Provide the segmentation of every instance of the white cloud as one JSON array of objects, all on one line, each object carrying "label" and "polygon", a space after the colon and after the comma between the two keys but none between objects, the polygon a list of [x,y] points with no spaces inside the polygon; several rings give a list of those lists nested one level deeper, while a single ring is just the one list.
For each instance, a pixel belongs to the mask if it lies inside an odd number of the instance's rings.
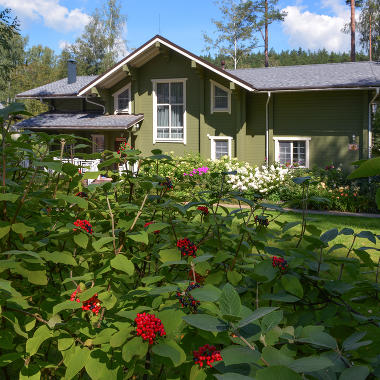
[{"label": "white cloud", "polygon": [[284,33],[288,36],[290,46],[294,48],[301,47],[312,50],[325,48],[330,51],[348,51],[350,44],[350,36],[342,32],[343,26],[349,21],[349,10],[347,6],[344,6],[342,1],[338,0],[322,0],[321,5],[324,9],[328,9],[332,15],[312,13],[301,6],[289,6],[283,9],[287,14],[282,26]]},{"label": "white cloud", "polygon": [[90,16],[83,12],[77,8],[71,10],[59,4],[60,0],[0,0],[0,5],[2,6],[11,8],[18,17],[22,20],[29,20],[38,21],[42,19],[46,26],[56,30],[64,32],[75,31],[79,31],[90,21]]},{"label": "white cloud", "polygon": [[59,48],[62,50],[69,47],[70,45],[71,44],[67,41],[61,40],[59,42]]}]

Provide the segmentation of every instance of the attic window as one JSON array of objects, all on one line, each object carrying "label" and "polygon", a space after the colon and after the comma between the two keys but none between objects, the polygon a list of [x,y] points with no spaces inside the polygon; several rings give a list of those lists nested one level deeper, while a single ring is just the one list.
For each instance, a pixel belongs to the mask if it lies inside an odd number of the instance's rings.
[{"label": "attic window", "polygon": [[211,114],[215,112],[226,112],[231,113],[231,91],[227,88],[211,80]]},{"label": "attic window", "polygon": [[114,107],[115,113],[131,113],[131,87],[129,83],[128,85],[122,88],[115,93],[113,94],[114,100]]}]

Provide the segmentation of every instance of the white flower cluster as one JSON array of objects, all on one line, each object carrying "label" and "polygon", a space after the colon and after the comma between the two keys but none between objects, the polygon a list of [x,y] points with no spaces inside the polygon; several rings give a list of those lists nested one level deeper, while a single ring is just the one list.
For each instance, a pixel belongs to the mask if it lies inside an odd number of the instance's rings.
[{"label": "white flower cluster", "polygon": [[237,175],[229,175],[228,181],[234,190],[245,191],[249,189],[254,190],[264,195],[269,193],[284,182],[288,173],[289,175],[289,169],[279,165],[271,165],[268,167],[264,166],[253,168],[247,163],[243,164],[238,162],[231,162],[226,164],[228,171],[237,171]]}]

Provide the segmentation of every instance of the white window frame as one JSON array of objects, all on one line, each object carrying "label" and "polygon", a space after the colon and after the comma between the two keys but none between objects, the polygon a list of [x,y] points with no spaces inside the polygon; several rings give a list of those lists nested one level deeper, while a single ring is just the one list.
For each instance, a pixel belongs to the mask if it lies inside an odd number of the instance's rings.
[{"label": "white window frame", "polygon": [[[310,146],[309,142],[310,144],[311,137],[301,137],[297,136],[299,137],[273,137],[273,139],[275,143],[275,160],[276,162],[280,162],[280,153],[279,142],[282,141],[305,141],[305,166],[301,166],[299,167],[309,168]],[[292,166],[293,164],[293,143],[291,146],[291,156]]]},{"label": "white window frame", "polygon": [[208,137],[211,141],[211,159],[214,160],[216,159],[216,146],[215,141],[218,140],[227,140],[228,142],[228,157],[231,158],[232,152],[232,143],[233,137],[227,136],[213,136],[207,135]]},{"label": "white window frame", "polygon": [[[117,113],[126,113],[131,114],[131,102],[132,104],[131,95],[131,83],[128,83],[128,84],[120,89],[114,93],[112,95],[114,99],[114,112]],[[128,109],[121,109],[123,110],[118,109],[118,96],[126,90],[129,90],[129,98]]]},{"label": "white window frame", "polygon": [[[187,135],[186,130],[187,132],[186,126],[187,122],[186,117],[187,119],[186,102],[186,84],[187,78],[170,78],[168,79],[152,79],[153,91],[152,90],[153,100],[153,144],[156,144],[158,142],[167,142],[182,143],[186,146]],[[158,138],[157,135],[157,83],[174,83],[182,82],[183,86],[183,103],[184,107],[183,120],[183,139]],[[170,117],[170,111],[169,113],[169,119]]]},{"label": "white window frame", "polygon": [[[218,112],[227,112],[231,115],[231,90],[228,88],[210,79],[211,95],[210,99],[211,109],[211,114]],[[214,102],[215,91],[215,87],[219,87],[222,90],[227,92],[228,96],[228,106],[225,108],[215,108],[214,106],[215,100]]]}]

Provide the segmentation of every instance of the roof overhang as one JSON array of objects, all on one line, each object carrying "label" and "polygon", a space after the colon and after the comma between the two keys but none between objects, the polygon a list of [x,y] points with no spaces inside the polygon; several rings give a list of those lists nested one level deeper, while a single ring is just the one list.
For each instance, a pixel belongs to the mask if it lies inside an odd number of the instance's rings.
[{"label": "roof overhang", "polygon": [[123,59],[113,67],[95,79],[79,91],[78,96],[82,96],[89,93],[93,87],[100,86],[106,88],[110,88],[122,79],[125,78],[125,73],[123,70],[123,66],[129,64],[134,67],[140,67],[160,53],[160,46],[162,45],[178,53],[199,65],[219,75],[229,81],[251,92],[255,91],[255,88],[247,82],[208,62],[186,50],[166,39],[157,35]]},{"label": "roof overhang", "polygon": [[260,93],[280,93],[301,92],[307,92],[328,91],[335,91],[360,90],[362,91],[375,90],[380,87],[370,86],[372,87],[331,87],[309,88],[303,88],[281,89],[260,89],[255,92]]}]

